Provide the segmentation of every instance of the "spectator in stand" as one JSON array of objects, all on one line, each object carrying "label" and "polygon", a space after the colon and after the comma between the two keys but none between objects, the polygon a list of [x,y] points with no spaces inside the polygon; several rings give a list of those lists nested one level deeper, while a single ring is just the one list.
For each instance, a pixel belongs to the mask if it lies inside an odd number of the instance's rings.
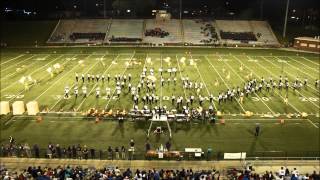
[{"label": "spectator in stand", "polygon": [[57,156],[58,158],[62,158],[62,152],[59,144],[56,145],[56,150]]},{"label": "spectator in stand", "polygon": [[279,177],[284,177],[285,175],[285,171],[283,167],[281,167],[279,171]]},{"label": "spectator in stand", "polygon": [[293,169],[292,174],[296,177],[300,176],[299,175],[299,173],[297,169],[295,167],[294,170]]},{"label": "spectator in stand", "polygon": [[122,160],[126,159],[126,150],[124,146],[122,146],[121,149],[121,159],[124,159]]},{"label": "spectator in stand", "polygon": [[108,159],[113,159],[113,151],[110,145],[107,150],[108,152]]},{"label": "spectator in stand", "polygon": [[130,148],[134,148],[134,146],[135,144],[133,139],[131,139],[129,145],[130,143]]},{"label": "spectator in stand", "polygon": [[120,155],[119,148],[117,147],[115,147],[115,157],[116,159],[120,159]]},{"label": "spectator in stand", "polygon": [[90,154],[92,159],[95,159],[95,149],[91,148],[90,150]]},{"label": "spectator in stand", "polygon": [[316,171],[313,171],[313,173],[310,177],[311,180],[320,180],[320,174],[317,174]]},{"label": "spectator in stand", "polygon": [[88,158],[89,151],[88,150],[86,145],[85,144],[82,152],[83,156],[83,157],[86,161]]}]

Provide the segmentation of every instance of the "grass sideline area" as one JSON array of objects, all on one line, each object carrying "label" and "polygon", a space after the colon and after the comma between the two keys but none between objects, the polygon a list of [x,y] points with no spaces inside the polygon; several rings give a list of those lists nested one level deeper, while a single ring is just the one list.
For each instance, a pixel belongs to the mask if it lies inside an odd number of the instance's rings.
[{"label": "grass sideline area", "polygon": [[[127,145],[131,138],[135,138],[138,151],[143,151],[149,123],[125,121],[123,125],[119,125],[117,121],[104,121],[97,124],[93,121],[81,117],[81,113],[86,111],[90,108],[104,109],[123,109],[130,110],[133,104],[130,93],[122,93],[119,100],[95,97],[95,88],[99,86],[102,90],[103,97],[106,85],[114,89],[115,84],[113,80],[108,83],[90,83],[86,84],[91,95],[86,98],[81,97],[81,89],[82,83],[78,83],[80,95],[77,99],[72,94],[70,99],[63,99],[65,85],[75,86],[75,73],[106,74],[114,75],[132,73],[132,85],[138,84],[143,67],[154,67],[157,82],[161,78],[158,72],[159,67],[167,68],[172,67],[178,68],[177,79],[177,86],[172,84],[161,87],[158,82],[156,94],[160,96],[160,103],[172,108],[171,101],[166,101],[162,97],[174,94],[188,97],[192,95],[196,96],[196,92],[182,89],[180,78],[188,76],[192,81],[202,82],[204,86],[200,93],[204,96],[211,94],[217,96],[218,92],[225,91],[229,88],[243,85],[250,73],[259,80],[262,76],[267,80],[271,76],[275,79],[287,75],[291,83],[298,75],[301,80],[308,78],[309,86],[296,92],[290,89],[287,94],[285,90],[276,90],[272,93],[263,92],[255,94],[246,99],[242,105],[235,101],[219,105],[217,101],[213,101],[215,108],[223,113],[223,117],[226,121],[225,125],[218,124],[214,125],[205,122],[177,123],[170,124],[173,130],[172,149],[181,150],[185,147],[200,147],[206,150],[209,146],[216,152],[246,152],[252,155],[267,152],[272,156],[320,156],[313,152],[319,152],[319,88],[314,87],[314,82],[319,76],[319,56],[314,54],[291,52],[268,49],[236,49],[178,48],[109,48],[61,47],[57,48],[16,48],[1,49],[1,101],[7,101],[11,103],[17,100],[22,100],[26,103],[35,99],[40,105],[40,111],[47,109],[51,112],[79,112],[76,117],[59,114],[44,116],[43,122],[37,123],[34,117],[16,117],[9,119],[1,116],[1,143],[6,142],[11,134],[20,142],[37,143],[44,148],[50,142],[63,145],[76,144],[85,144],[90,147],[103,148]],[[30,89],[26,91],[22,84],[18,82],[21,77],[30,75],[34,80],[38,80],[36,84],[30,85]],[[160,143],[164,144],[168,139],[168,135],[158,137],[151,136],[150,141],[152,148],[158,147]],[[45,70],[57,63],[61,64],[63,68],[62,72],[52,76]],[[261,136],[257,138],[253,136],[255,123],[260,123],[262,128]],[[253,115],[250,119],[242,116],[245,111],[253,111]],[[131,60],[137,63],[128,69],[125,64]],[[188,64],[191,58],[198,64],[194,66]],[[180,60],[185,56],[187,64],[183,65]],[[308,117],[304,118],[300,116],[302,112],[308,113]],[[283,102],[286,95],[288,96],[288,106]],[[210,103],[206,100],[203,108],[208,108]],[[285,124],[280,124],[279,119],[285,119]],[[151,58],[152,64],[146,62],[146,58]],[[168,57],[171,59],[170,64],[164,60]],[[165,78],[169,77],[168,73],[164,73]],[[146,93],[143,89],[140,96]],[[192,106],[197,107],[198,102]],[[143,106],[140,101],[139,107]]]}]

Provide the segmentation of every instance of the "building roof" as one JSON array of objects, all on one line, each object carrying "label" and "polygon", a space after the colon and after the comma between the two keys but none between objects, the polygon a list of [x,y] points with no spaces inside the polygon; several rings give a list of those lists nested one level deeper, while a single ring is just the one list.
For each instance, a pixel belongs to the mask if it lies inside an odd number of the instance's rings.
[{"label": "building roof", "polygon": [[313,42],[318,42],[319,44],[320,40],[319,38],[317,39],[314,37],[296,37],[295,40],[301,40]]}]

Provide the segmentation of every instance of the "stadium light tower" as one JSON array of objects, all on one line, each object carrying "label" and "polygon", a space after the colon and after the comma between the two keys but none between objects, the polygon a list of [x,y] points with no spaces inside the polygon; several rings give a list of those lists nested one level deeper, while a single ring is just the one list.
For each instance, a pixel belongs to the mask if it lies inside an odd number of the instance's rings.
[{"label": "stadium light tower", "polygon": [[104,14],[104,18],[106,18],[106,0],[104,0],[104,9],[103,10]]},{"label": "stadium light tower", "polygon": [[284,22],[283,33],[283,38],[287,37],[286,36],[287,21],[288,15],[289,6],[290,0],[287,0],[286,6],[286,10]]},{"label": "stadium light tower", "polygon": [[182,18],[182,0],[179,0],[179,12],[180,10],[179,15],[181,21]]}]

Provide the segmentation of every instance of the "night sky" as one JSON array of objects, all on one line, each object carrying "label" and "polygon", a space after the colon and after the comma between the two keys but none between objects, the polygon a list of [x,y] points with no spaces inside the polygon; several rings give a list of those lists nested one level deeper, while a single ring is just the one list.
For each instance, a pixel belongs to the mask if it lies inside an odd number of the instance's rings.
[{"label": "night sky", "polygon": [[[122,16],[136,18],[142,18],[151,17],[151,10],[156,9],[165,9],[170,12],[174,18],[179,17],[179,0],[1,0],[1,12],[5,14],[5,17],[18,18],[30,16],[35,19],[40,18],[44,19],[61,18],[61,12],[71,11],[75,11],[79,12],[81,17],[88,18],[102,18],[106,14],[109,17],[113,17]],[[284,16],[285,10],[286,0],[181,0],[182,2],[183,17],[187,18],[194,17],[204,17],[228,19],[260,19],[272,21],[277,21]],[[289,16],[297,17],[297,21],[306,21],[319,22],[319,14],[320,0],[290,0],[290,11]],[[131,9],[130,13],[126,13],[125,9]],[[30,12],[27,16],[23,11]],[[123,9],[118,9],[119,6]],[[104,8],[106,13],[104,15]]]}]

